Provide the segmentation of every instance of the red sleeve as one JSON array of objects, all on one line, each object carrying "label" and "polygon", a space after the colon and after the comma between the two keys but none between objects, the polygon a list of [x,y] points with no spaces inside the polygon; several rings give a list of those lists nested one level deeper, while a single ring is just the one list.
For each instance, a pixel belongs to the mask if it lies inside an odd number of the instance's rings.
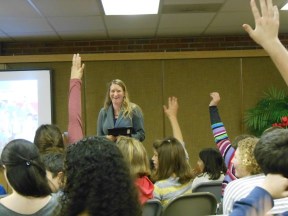
[{"label": "red sleeve", "polygon": [[83,138],[83,131],[82,118],[81,95],[81,91],[82,81],[79,79],[71,79],[70,82],[69,94],[68,109],[68,144],[71,144],[76,142]]}]

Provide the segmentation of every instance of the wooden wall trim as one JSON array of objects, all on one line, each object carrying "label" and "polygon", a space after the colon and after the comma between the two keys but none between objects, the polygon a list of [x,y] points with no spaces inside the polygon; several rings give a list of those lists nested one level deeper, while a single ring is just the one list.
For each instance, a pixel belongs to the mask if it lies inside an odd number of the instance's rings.
[{"label": "wooden wall trim", "polygon": [[[133,53],[115,53],[93,54],[81,54],[83,61],[112,61],[119,60],[123,61],[128,60],[155,60],[184,59],[223,58],[251,57],[257,57],[268,56],[264,50],[243,50],[211,51],[198,51],[176,52],[165,52]],[[10,56],[0,56],[0,64],[11,63],[22,63],[45,62],[67,62],[72,60],[72,54],[57,54],[55,55],[32,55]]]}]

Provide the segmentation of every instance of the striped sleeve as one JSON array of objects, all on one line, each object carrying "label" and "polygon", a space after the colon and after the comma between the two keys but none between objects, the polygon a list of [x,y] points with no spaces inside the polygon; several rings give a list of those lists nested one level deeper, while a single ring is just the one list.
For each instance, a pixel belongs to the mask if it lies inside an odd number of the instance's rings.
[{"label": "striped sleeve", "polygon": [[210,106],[209,109],[211,125],[212,132],[214,137],[215,144],[216,144],[224,160],[225,164],[227,168],[227,172],[224,179],[222,186],[222,195],[224,192],[224,190],[227,184],[232,181],[236,179],[235,172],[232,162],[235,153],[235,149],[232,146],[225,128],[223,123],[218,112],[218,108],[215,106]]}]

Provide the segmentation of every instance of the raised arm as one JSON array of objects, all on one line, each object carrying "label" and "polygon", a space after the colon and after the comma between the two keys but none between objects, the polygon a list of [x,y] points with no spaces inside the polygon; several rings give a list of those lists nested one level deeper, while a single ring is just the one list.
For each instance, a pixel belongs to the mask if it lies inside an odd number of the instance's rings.
[{"label": "raised arm", "polygon": [[214,92],[210,93],[211,100],[209,104],[209,108],[211,125],[212,131],[214,136],[214,140],[221,153],[227,167],[231,164],[231,159],[234,155],[235,150],[232,146],[225,128],[223,123],[221,120],[217,107],[220,101],[220,94],[217,92]]},{"label": "raised arm", "polygon": [[73,55],[71,71],[70,84],[69,92],[68,113],[68,144],[71,144],[83,138],[83,132],[82,117],[81,96],[81,90],[83,71],[85,66],[83,63],[81,66],[81,58],[79,54],[75,54]]},{"label": "raised arm", "polygon": [[170,122],[172,129],[173,133],[173,137],[174,137],[179,140],[183,145],[184,143],[184,142],[181,129],[180,130],[180,125],[179,125],[177,116],[179,105],[178,106],[178,101],[176,97],[169,97],[168,100],[168,107],[165,105],[163,105],[164,112],[168,118]]},{"label": "raised arm", "polygon": [[179,107],[177,98],[172,96],[168,98],[168,107],[165,105],[163,105],[163,109],[170,122],[171,128],[172,126],[173,137],[180,141],[180,142],[183,146],[185,153],[187,159],[189,159],[189,156],[187,151],[185,147],[185,143],[184,142],[182,133],[178,120],[177,115]]},{"label": "raised arm", "polygon": [[278,37],[279,27],[279,12],[277,6],[274,6],[272,0],[259,0],[260,4],[260,12],[257,6],[255,0],[251,0],[250,4],[252,12],[255,22],[255,30],[248,24],[243,24],[243,28],[256,43],[263,47],[265,51],[269,54],[272,60],[280,72],[286,83],[288,86],[288,53],[286,49],[280,41]]},{"label": "raised arm", "polygon": [[223,123],[221,120],[217,107],[220,101],[220,96],[218,92],[214,92],[210,93],[210,95],[211,99],[212,98],[209,104],[209,111],[210,115],[211,127],[215,142],[217,146],[220,151],[223,158],[225,162],[226,168],[227,166],[227,171],[222,184],[222,196],[224,193],[224,191],[228,183],[236,179],[235,172],[232,162],[232,160],[234,156],[235,150],[232,146],[230,141]]}]

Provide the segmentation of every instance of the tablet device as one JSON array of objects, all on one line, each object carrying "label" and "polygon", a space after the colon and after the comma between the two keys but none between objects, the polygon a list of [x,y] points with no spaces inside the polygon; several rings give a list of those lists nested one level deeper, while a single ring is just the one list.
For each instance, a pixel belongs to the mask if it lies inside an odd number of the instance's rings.
[{"label": "tablet device", "polygon": [[119,127],[117,128],[112,128],[108,129],[108,135],[118,136],[121,135],[126,136],[130,136],[131,138],[133,128],[131,127]]}]

